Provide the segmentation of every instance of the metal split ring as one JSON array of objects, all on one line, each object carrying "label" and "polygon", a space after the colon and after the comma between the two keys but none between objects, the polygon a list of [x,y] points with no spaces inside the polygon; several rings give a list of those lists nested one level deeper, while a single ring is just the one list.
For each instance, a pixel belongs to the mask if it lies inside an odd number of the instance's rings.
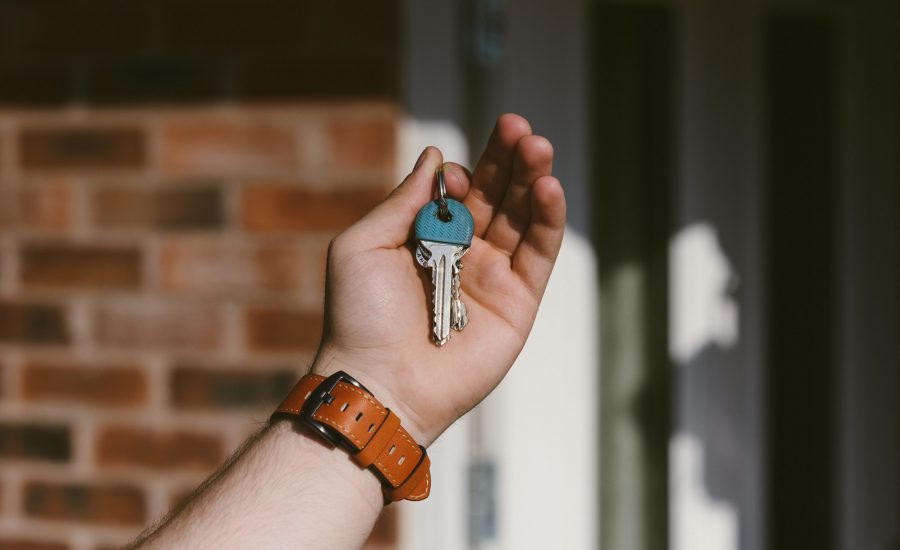
[{"label": "metal split ring", "polygon": [[438,203],[438,218],[443,221],[448,222],[452,217],[450,213],[446,195],[447,193],[442,166],[437,169],[438,194],[439,194],[437,201]]}]

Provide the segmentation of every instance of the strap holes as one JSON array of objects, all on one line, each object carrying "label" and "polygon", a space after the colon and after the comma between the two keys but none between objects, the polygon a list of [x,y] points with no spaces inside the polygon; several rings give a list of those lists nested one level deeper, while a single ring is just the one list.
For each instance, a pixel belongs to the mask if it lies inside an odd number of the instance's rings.
[{"label": "strap holes", "polygon": [[398,461],[398,465],[402,465],[403,464],[405,460],[405,456],[401,456],[399,460]]},{"label": "strap holes", "polygon": [[390,455],[392,455],[396,448],[396,445],[392,445],[389,450],[388,453]]},{"label": "strap holes", "polygon": [[362,412],[361,412],[356,415],[355,420],[357,422],[362,418],[363,414]]},{"label": "strap holes", "polygon": [[372,432],[374,428],[374,424],[370,424],[369,428],[368,428],[367,432],[370,433]]},{"label": "strap holes", "polygon": [[340,411],[343,412],[348,408],[349,404],[346,402],[341,406]]}]

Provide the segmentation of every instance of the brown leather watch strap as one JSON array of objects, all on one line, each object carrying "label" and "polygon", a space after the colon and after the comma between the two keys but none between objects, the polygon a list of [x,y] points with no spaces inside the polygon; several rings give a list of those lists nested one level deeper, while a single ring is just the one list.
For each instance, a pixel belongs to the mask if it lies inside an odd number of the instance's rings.
[{"label": "brown leather watch strap", "polygon": [[346,373],[340,372],[327,378],[313,374],[304,375],[276,410],[274,415],[287,415],[299,418],[333,444],[342,443],[351,450],[353,458],[360,466],[373,470],[381,481],[386,502],[402,500],[424,500],[430,492],[430,462],[426,452],[401,425],[398,417],[382,405],[361,385]]}]

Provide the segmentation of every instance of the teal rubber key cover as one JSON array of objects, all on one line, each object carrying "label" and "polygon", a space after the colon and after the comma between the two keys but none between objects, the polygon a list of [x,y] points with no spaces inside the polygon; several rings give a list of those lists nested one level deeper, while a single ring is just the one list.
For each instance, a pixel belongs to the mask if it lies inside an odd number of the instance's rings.
[{"label": "teal rubber key cover", "polygon": [[468,209],[461,202],[451,199],[446,199],[451,218],[449,221],[442,221],[438,216],[439,205],[437,200],[429,201],[417,214],[414,227],[416,239],[420,241],[428,241],[465,246],[470,246],[474,233],[474,220]]}]

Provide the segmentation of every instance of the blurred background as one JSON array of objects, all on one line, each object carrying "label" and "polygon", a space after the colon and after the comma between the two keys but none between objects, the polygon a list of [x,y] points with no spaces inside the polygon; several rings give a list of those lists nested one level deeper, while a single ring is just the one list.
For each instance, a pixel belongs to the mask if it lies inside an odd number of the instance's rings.
[{"label": "blurred background", "polygon": [[473,165],[498,113],[519,112],[556,146],[555,172],[566,186],[571,218],[562,254],[529,343],[504,385],[433,446],[433,495],[423,503],[392,505],[380,520],[366,548],[682,550],[899,550],[900,533],[900,4],[892,0],[645,0],[293,2],[285,0],[0,0],[0,549],[96,550],[120,547],[186,495],[256,429],[312,358],[320,331],[325,250],[330,239],[374,205],[410,170],[422,147],[437,144],[447,159]]}]

